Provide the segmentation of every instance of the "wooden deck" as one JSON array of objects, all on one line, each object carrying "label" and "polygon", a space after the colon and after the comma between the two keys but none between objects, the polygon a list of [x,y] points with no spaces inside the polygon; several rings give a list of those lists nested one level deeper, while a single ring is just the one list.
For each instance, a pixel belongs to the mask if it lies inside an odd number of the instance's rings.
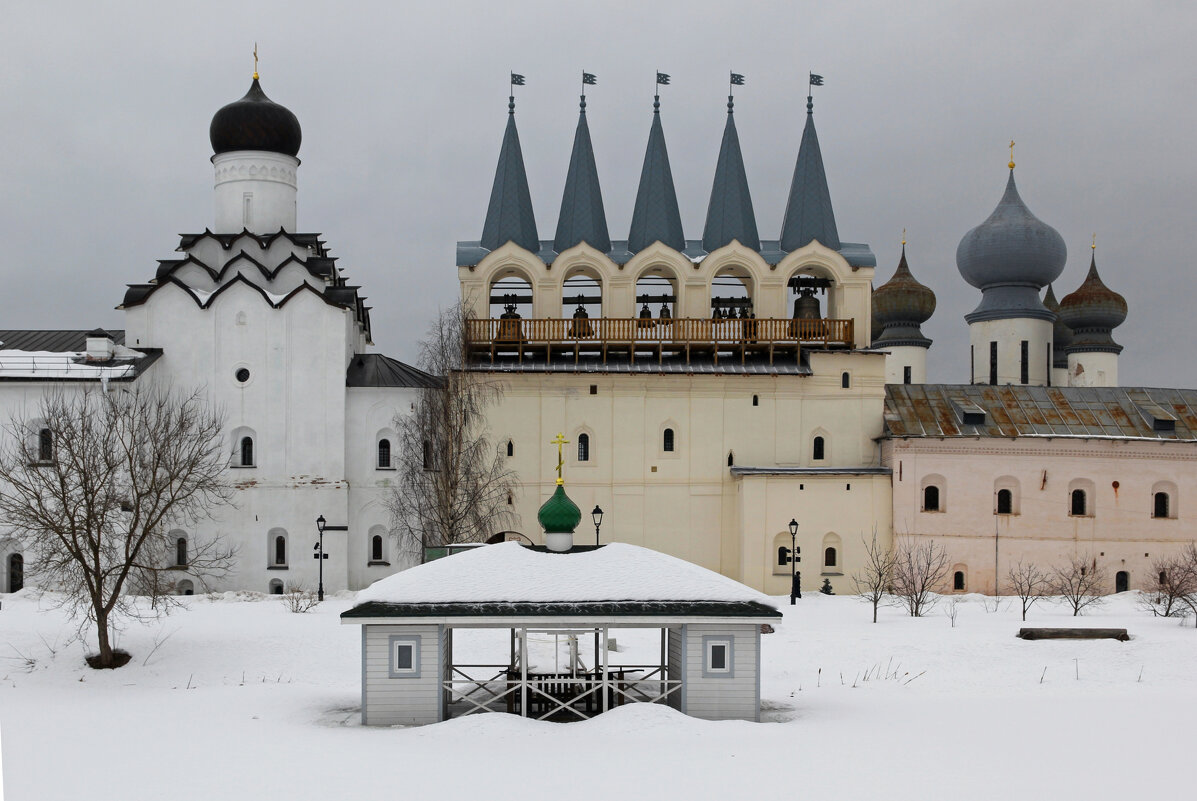
[{"label": "wooden deck", "polygon": [[472,358],[515,356],[521,363],[525,356],[543,357],[546,361],[572,357],[576,361],[583,356],[600,356],[604,363],[613,358],[635,361],[639,358],[663,360],[667,356],[682,356],[688,363],[692,358],[713,359],[717,365],[720,357],[738,359],[742,364],[751,355],[766,356],[770,365],[776,357],[799,361],[802,347],[835,348],[852,348],[854,335],[854,321],[849,319],[729,319],[553,318],[468,319],[466,329],[467,345]]}]

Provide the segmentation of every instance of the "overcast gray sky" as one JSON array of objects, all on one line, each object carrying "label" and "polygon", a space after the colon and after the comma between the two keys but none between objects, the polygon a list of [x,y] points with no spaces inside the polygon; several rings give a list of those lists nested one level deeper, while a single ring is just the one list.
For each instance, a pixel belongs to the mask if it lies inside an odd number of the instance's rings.
[{"label": "overcast gray sky", "polygon": [[1005,186],[1008,139],[1014,138],[1020,192],[1032,211],[1061,232],[1069,249],[1068,265],[1056,288],[1060,297],[1078,287],[1088,266],[1090,234],[1098,233],[1098,264],[1105,283],[1128,298],[1130,316],[1114,337],[1125,346],[1120,376],[1125,385],[1197,386],[1190,342],[1197,278],[1192,249],[1197,173],[1194,151],[1197,7],[1190,3],[1044,2],[961,3],[635,2],[242,3],[14,3],[7,8],[1,63],[0,226],[4,249],[0,328],[120,327],[123,284],[150,280],[157,259],[172,257],[178,232],[202,231],[213,219],[208,125],[214,112],[247,90],[256,39],[264,91],[296,113],[303,127],[298,227],[324,233],[340,265],[371,299],[377,349],[409,361],[434,309],[456,299],[455,241],[479,238],[504,123],[509,69],[529,78],[517,96],[517,115],[541,237],[552,238],[576,119],[579,72],[599,75],[588,93],[588,114],[612,238],[625,239],[650,120],[654,70],[671,73],[661,109],[687,237],[700,238],[723,123],[729,69],[748,76],[737,94],[737,121],[762,238],[777,238],[801,131],[808,70],[827,77],[816,97],[815,114],[841,238],[870,243],[878,258],[878,284],[891,277],[905,226],[911,270],[938,295],[938,309],[929,324],[931,381],[968,381],[966,314],[980,299],[955,270],[954,250],[963,234],[990,214]]}]

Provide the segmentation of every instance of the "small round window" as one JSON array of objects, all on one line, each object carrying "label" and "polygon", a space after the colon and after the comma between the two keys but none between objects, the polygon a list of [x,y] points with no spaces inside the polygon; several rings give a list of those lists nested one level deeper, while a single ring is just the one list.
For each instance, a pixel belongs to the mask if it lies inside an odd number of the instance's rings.
[{"label": "small round window", "polygon": [[244,383],[248,381],[250,377],[250,371],[246,368],[243,367],[236,370],[235,375],[236,380],[241,383]]}]

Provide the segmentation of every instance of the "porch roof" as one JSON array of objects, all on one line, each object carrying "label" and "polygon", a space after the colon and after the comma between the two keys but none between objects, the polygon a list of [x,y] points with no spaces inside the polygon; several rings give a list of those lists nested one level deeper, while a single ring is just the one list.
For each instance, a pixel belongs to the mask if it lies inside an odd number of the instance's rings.
[{"label": "porch roof", "polygon": [[782,614],[772,607],[756,601],[725,602],[721,601],[632,601],[560,602],[471,602],[445,603],[393,603],[370,601],[354,607],[340,615],[346,621],[371,618],[507,618],[556,619],[635,618],[780,618]]}]

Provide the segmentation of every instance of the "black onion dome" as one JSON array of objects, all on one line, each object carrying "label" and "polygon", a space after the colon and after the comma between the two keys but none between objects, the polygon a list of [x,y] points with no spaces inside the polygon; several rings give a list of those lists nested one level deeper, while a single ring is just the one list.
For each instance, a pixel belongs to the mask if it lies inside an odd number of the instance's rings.
[{"label": "black onion dome", "polygon": [[244,150],[266,151],[280,153],[294,157],[298,154],[302,137],[299,121],[289,109],[270,100],[260,87],[259,81],[255,76],[249,90],[244,97],[223,107],[214,115],[210,127],[210,141],[215,154]]},{"label": "black onion dome", "polygon": [[1073,339],[1073,333],[1064,322],[1060,312],[1060,305],[1054,294],[1053,286],[1049,284],[1046,295],[1043,300],[1044,306],[1056,316],[1053,325],[1053,367],[1067,368],[1067,350]]},{"label": "black onion dome", "polygon": [[1078,289],[1064,298],[1060,303],[1060,318],[1074,332],[1074,338],[1069,348],[1073,350],[1098,349],[1111,346],[1117,347],[1110,336],[1110,331],[1124,321],[1128,312],[1128,307],[1124,298],[1104,285],[1097,272],[1094,255],[1086,278]]},{"label": "black onion dome", "polygon": [[874,327],[874,344],[880,345],[917,344],[915,340],[930,342],[924,338],[918,327],[931,317],[936,307],[936,299],[933,291],[916,280],[909,269],[903,244],[901,259],[895,273],[889,281],[874,290],[872,294],[872,315]]},{"label": "black onion dome", "polygon": [[968,283],[980,289],[1001,284],[1024,284],[1040,288],[1052,282],[1062,273],[1066,259],[1065,243],[1056,229],[1038,219],[1029,209],[1019,196],[1011,169],[1005,193],[998,205],[988,219],[968,232],[959,243],[956,259],[959,271]]}]

